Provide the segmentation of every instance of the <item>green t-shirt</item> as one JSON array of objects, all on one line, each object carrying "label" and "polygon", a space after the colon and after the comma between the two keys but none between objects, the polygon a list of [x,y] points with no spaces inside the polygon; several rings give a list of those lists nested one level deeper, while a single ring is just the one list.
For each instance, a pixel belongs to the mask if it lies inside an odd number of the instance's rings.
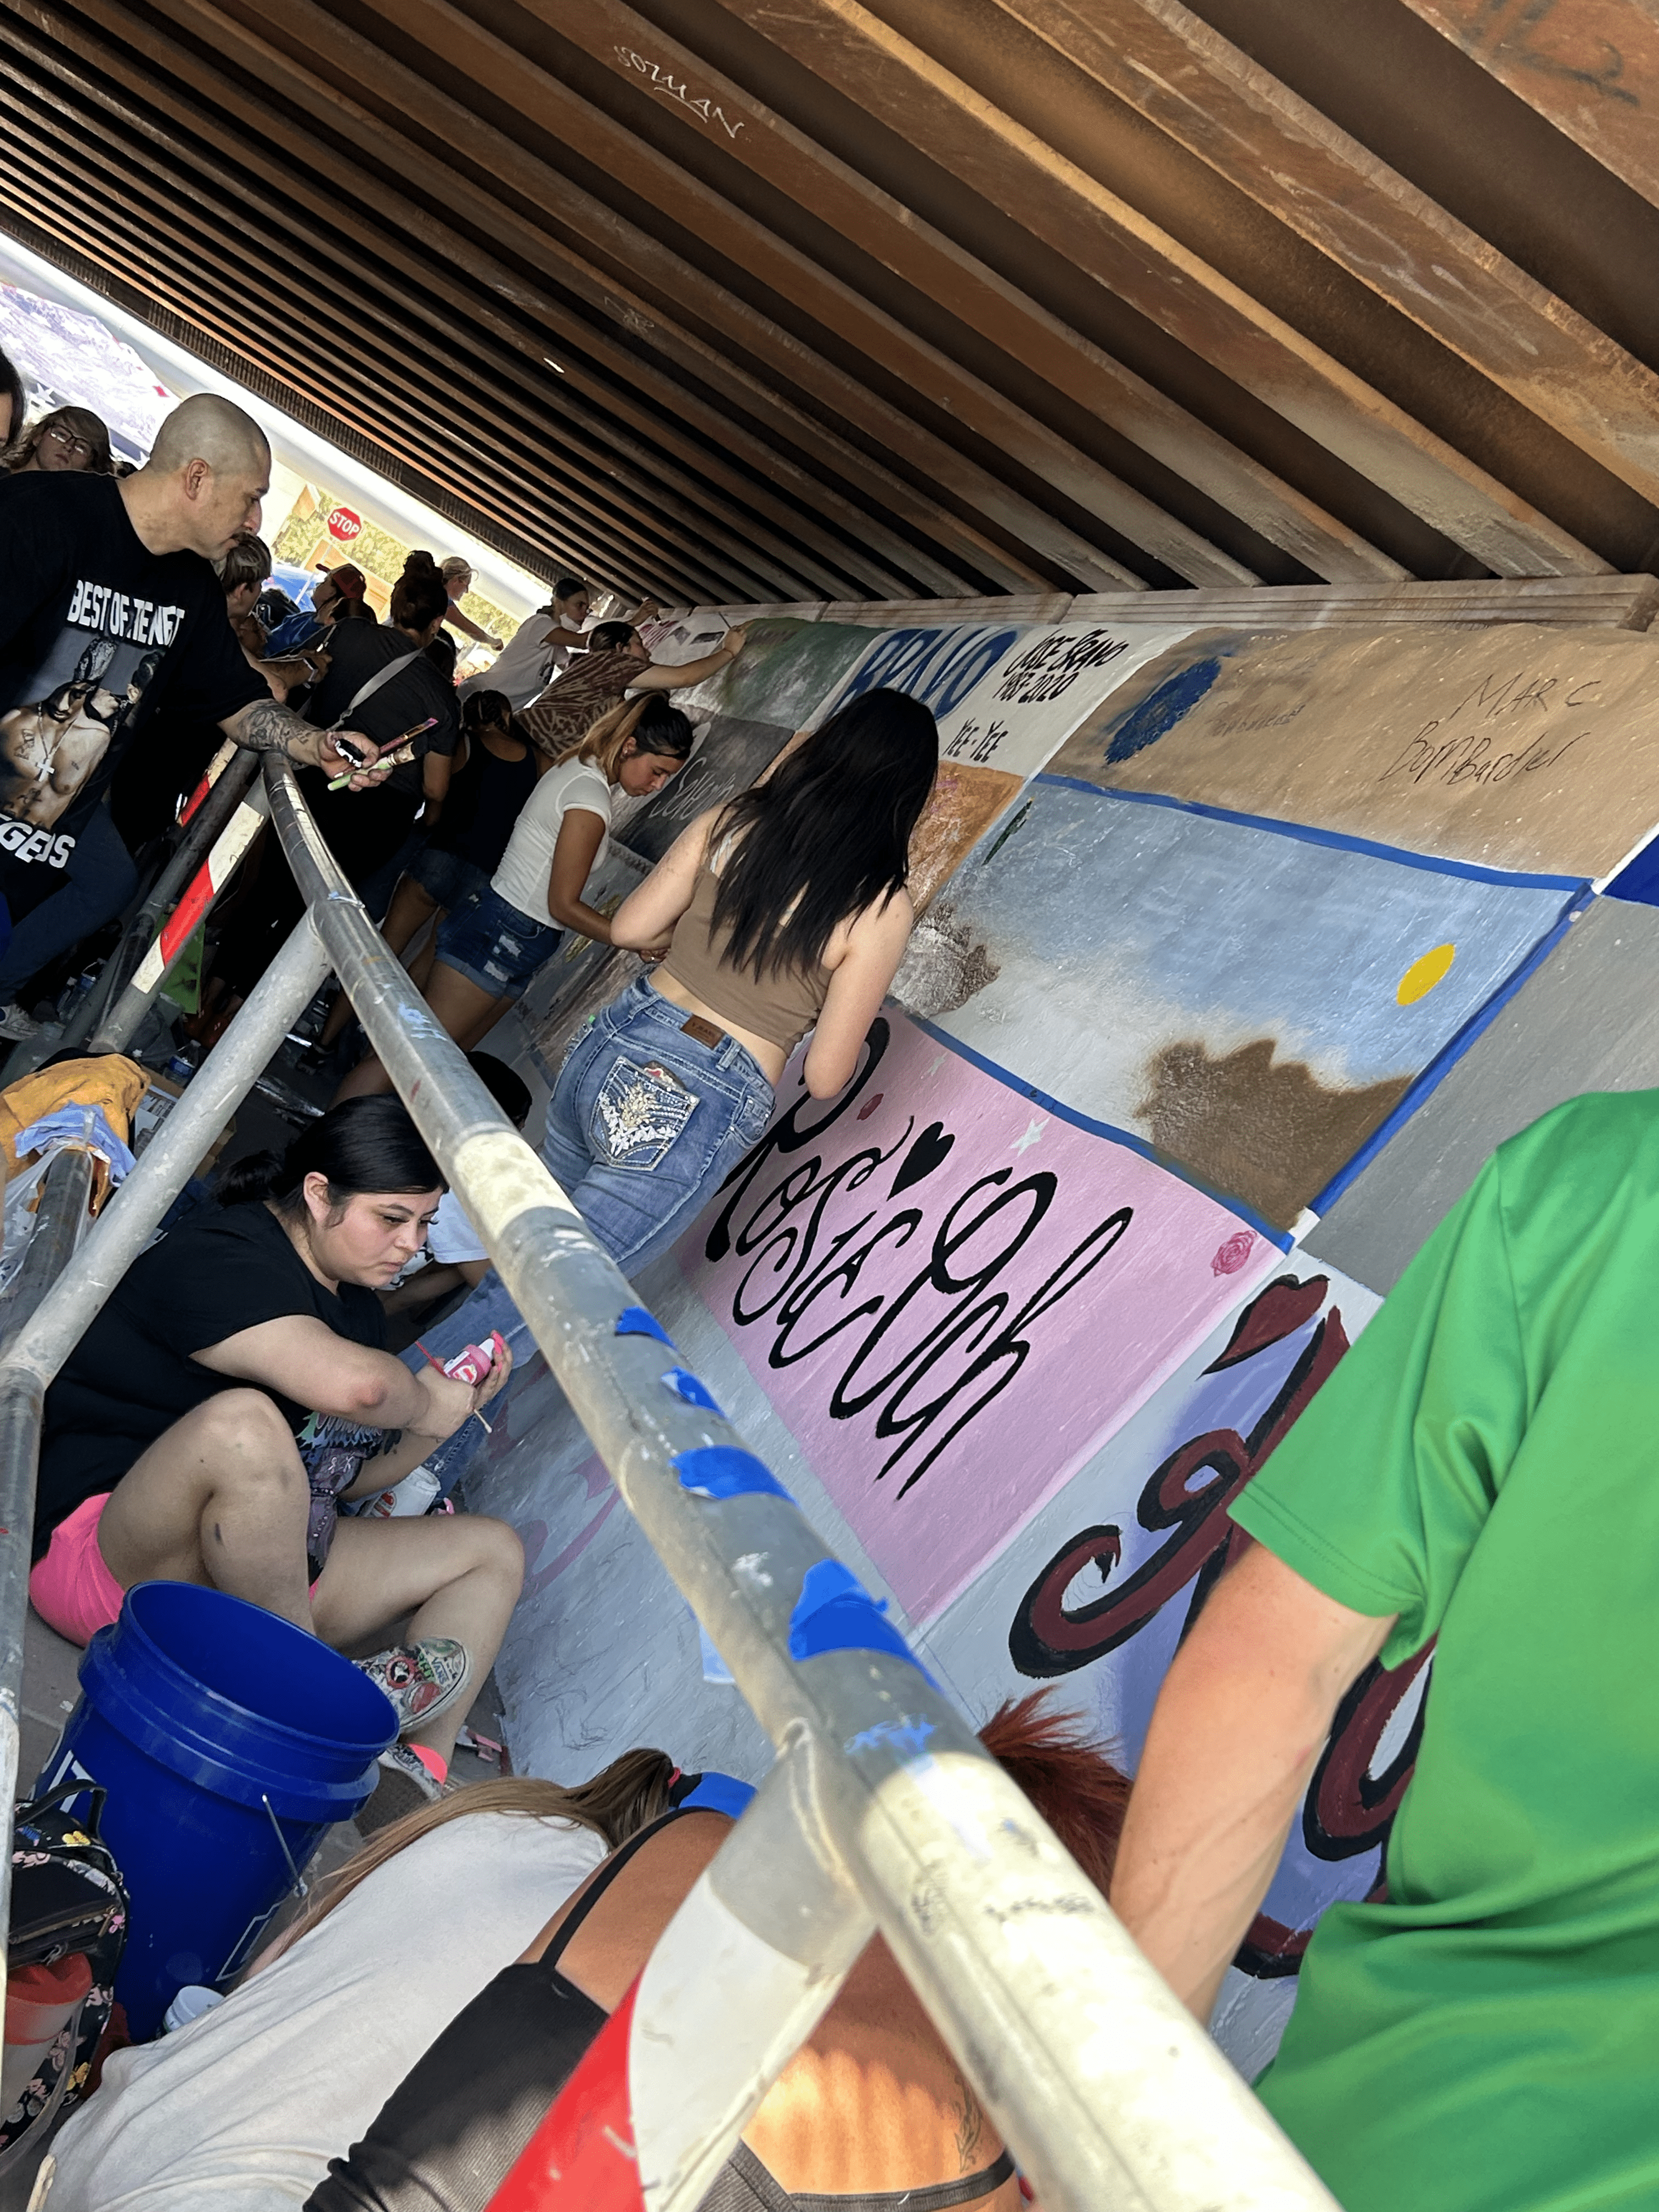
[{"label": "green t-shirt", "polygon": [[1232,1510],[1234,1518],[1294,1571],[1338,1602],[1372,1616],[1399,1615],[1382,1657],[1395,1665],[1437,1636],[1422,1747],[1387,1850],[1388,1905],[1338,1905],[1319,1923],[1279,2057],[1259,2086],[1264,2101],[1349,2212],[1589,2212],[1588,2208],[1659,2208],[1659,1091],[1571,1101],[1504,1146],[1420,1254],[1359,1342]]}]

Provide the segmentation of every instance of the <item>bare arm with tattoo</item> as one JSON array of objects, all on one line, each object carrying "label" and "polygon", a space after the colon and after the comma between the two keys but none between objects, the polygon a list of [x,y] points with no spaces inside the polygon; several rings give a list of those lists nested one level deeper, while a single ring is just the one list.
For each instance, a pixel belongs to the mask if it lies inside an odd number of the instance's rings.
[{"label": "bare arm with tattoo", "polygon": [[[375,769],[379,749],[359,732],[326,732],[314,727],[274,699],[253,702],[220,722],[219,726],[239,744],[253,750],[281,752],[296,765],[316,766],[331,776],[350,772],[352,790],[376,787],[390,770]],[[364,757],[362,767],[337,750],[335,735],[346,736]]]}]

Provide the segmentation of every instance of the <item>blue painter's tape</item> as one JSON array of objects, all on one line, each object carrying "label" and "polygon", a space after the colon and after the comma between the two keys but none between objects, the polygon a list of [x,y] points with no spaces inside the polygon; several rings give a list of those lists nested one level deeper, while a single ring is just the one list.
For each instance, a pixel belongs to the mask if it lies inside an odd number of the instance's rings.
[{"label": "blue painter's tape", "polygon": [[708,1388],[696,1375],[683,1368],[677,1366],[666,1371],[661,1378],[665,1385],[684,1402],[720,1414],[721,1409]]},{"label": "blue painter's tape", "polygon": [[727,1446],[708,1446],[674,1454],[673,1463],[683,1487],[696,1495],[720,1500],[750,1494],[774,1495],[787,1499],[791,1495],[757,1457],[744,1450]]},{"label": "blue painter's tape", "polygon": [[884,1608],[875,1602],[851,1571],[837,1560],[821,1560],[808,1570],[790,1620],[789,1650],[796,1662],[837,1650],[884,1652],[904,1660],[931,1680],[898,1630],[884,1618]]},{"label": "blue painter's tape", "polygon": [[1437,857],[1349,834],[1224,808],[1160,793],[1101,785],[1085,779],[1045,772],[1034,779],[1036,782],[1082,791],[1109,802],[1160,807],[1273,834],[1299,842],[1373,857],[1424,872],[1486,884],[1522,889],[1555,889],[1576,892],[1587,887],[1585,878],[1501,869]]},{"label": "blue painter's tape", "polygon": [[624,1310],[618,1316],[615,1324],[614,1334],[619,1336],[632,1335],[648,1335],[672,1347],[672,1340],[659,1322],[643,1307],[636,1305]]},{"label": "blue painter's tape", "polygon": [[697,1624],[703,1678],[706,1682],[718,1686],[734,1686],[734,1678],[701,1621]]},{"label": "blue painter's tape", "polygon": [[1453,1066],[1506,1006],[1562,939],[1577,916],[1593,900],[1586,884],[1525,958],[1417,1077],[1387,1117],[1310,1203],[1310,1211],[1322,1218],[1353,1183],[1392,1138],[1418,1110]]}]

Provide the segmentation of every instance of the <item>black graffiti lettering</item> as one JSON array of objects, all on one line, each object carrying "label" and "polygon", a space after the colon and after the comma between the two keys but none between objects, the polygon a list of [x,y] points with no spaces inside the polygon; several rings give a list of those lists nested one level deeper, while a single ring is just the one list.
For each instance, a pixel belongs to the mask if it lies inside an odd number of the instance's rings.
[{"label": "black graffiti lettering", "polygon": [[775,1124],[760,1144],[738,1164],[722,1187],[733,1194],[711,1228],[705,1244],[705,1256],[713,1263],[725,1257],[732,1248],[732,1221],[736,1211],[767,1162],[779,1155],[796,1153],[812,1143],[855,1106],[876,1075],[890,1042],[890,1024],[878,1016],[866,1035],[865,1060],[850,1084],[817,1121],[803,1127],[802,1118],[817,1102],[805,1095]]},{"label": "black graffiti lettering", "polygon": [[[1118,1243],[1133,1220],[1133,1209],[1122,1206],[1093,1226],[1014,1311],[1012,1295],[997,1283],[1037,1237],[1054,1205],[1058,1178],[1042,1170],[1011,1182],[1013,1169],[994,1170],[953,1198],[935,1230],[925,1231],[926,1200],[890,1212],[874,1202],[840,1228],[829,1225],[831,1203],[856,1193],[911,1145],[914,1115],[891,1146],[863,1147],[826,1173],[820,1152],[770,1178],[767,1166],[820,1139],[868,1091],[891,1039],[887,1022],[872,1024],[865,1064],[849,1091],[820,1119],[806,1123],[811,1101],[799,1101],[728,1181],[729,1199],[707,1236],[706,1257],[748,1261],[731,1298],[733,1326],[770,1325],[768,1365],[781,1370],[818,1353],[839,1339],[845,1361],[829,1393],[830,1418],[848,1420],[876,1408],[876,1437],[897,1443],[875,1474],[878,1480],[908,1462],[902,1497],[982,1408],[1010,1385],[1030,1356],[1032,1326],[1071,1293]],[[860,1290],[878,1254],[886,1258],[926,1235],[926,1255],[898,1291]],[[936,1142],[921,1176],[934,1174],[951,1148]]]},{"label": "black graffiti lettering", "polygon": [[[963,1375],[923,1410],[921,1425],[945,1413],[952,1396],[960,1399],[983,1378],[994,1376],[967,1405],[960,1407],[949,1428],[935,1437],[927,1454],[906,1477],[898,1494],[903,1496],[968,1422],[1013,1381],[1030,1353],[1030,1325],[1067,1296],[1109,1254],[1133,1221],[1133,1208],[1123,1207],[1097,1225],[984,1347]],[[878,1419],[877,1434],[883,1437],[901,1432],[904,1390],[899,1391]],[[1006,1307],[1006,1300],[1000,1294],[983,1309],[969,1309],[954,1334],[964,1335],[971,1323]],[[905,1389],[918,1386],[927,1368],[918,1369]],[[948,1337],[935,1351],[932,1366],[952,1342]],[[880,1472],[884,1475],[903,1454],[896,1453]]]}]

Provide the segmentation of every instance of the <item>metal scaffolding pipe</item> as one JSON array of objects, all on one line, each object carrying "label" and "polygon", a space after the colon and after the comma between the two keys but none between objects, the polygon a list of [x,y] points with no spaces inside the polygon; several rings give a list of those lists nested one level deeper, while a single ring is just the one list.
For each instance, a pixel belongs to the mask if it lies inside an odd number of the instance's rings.
[{"label": "metal scaffolding pipe", "polygon": [[[856,1889],[1050,2212],[1334,2212],[1333,2201],[1200,2027],[1144,1960],[1093,1887],[772,1475],[721,1416],[530,1147],[511,1127],[370,922],[303,805],[288,763],[267,757],[273,823],[327,955],[367,1032],[626,1502],[709,1634],[777,1750],[799,1758],[811,1781],[799,1800],[809,1843]],[[757,2034],[763,1997],[732,1986],[700,2017],[684,2008],[659,2030],[700,2085],[696,2097],[633,2116],[613,2192],[589,2200],[689,2212],[790,2051],[787,2036]],[[763,1868],[747,1884],[718,1882],[728,1911],[759,1946],[791,1953],[789,1885]],[[730,2006],[755,2009],[747,2049],[721,2047]],[[808,1958],[813,1972],[837,1972],[829,1955]]]},{"label": "metal scaffolding pipe", "polygon": [[[328,971],[311,921],[300,923],[73,1256],[0,1355],[0,1794],[8,1809],[17,1795],[23,1650],[42,1410],[46,1389],[269,1060]],[[0,1853],[0,1926],[9,1924],[11,1861],[9,1850]],[[0,1952],[0,1999],[4,1996],[4,1958]]]}]

